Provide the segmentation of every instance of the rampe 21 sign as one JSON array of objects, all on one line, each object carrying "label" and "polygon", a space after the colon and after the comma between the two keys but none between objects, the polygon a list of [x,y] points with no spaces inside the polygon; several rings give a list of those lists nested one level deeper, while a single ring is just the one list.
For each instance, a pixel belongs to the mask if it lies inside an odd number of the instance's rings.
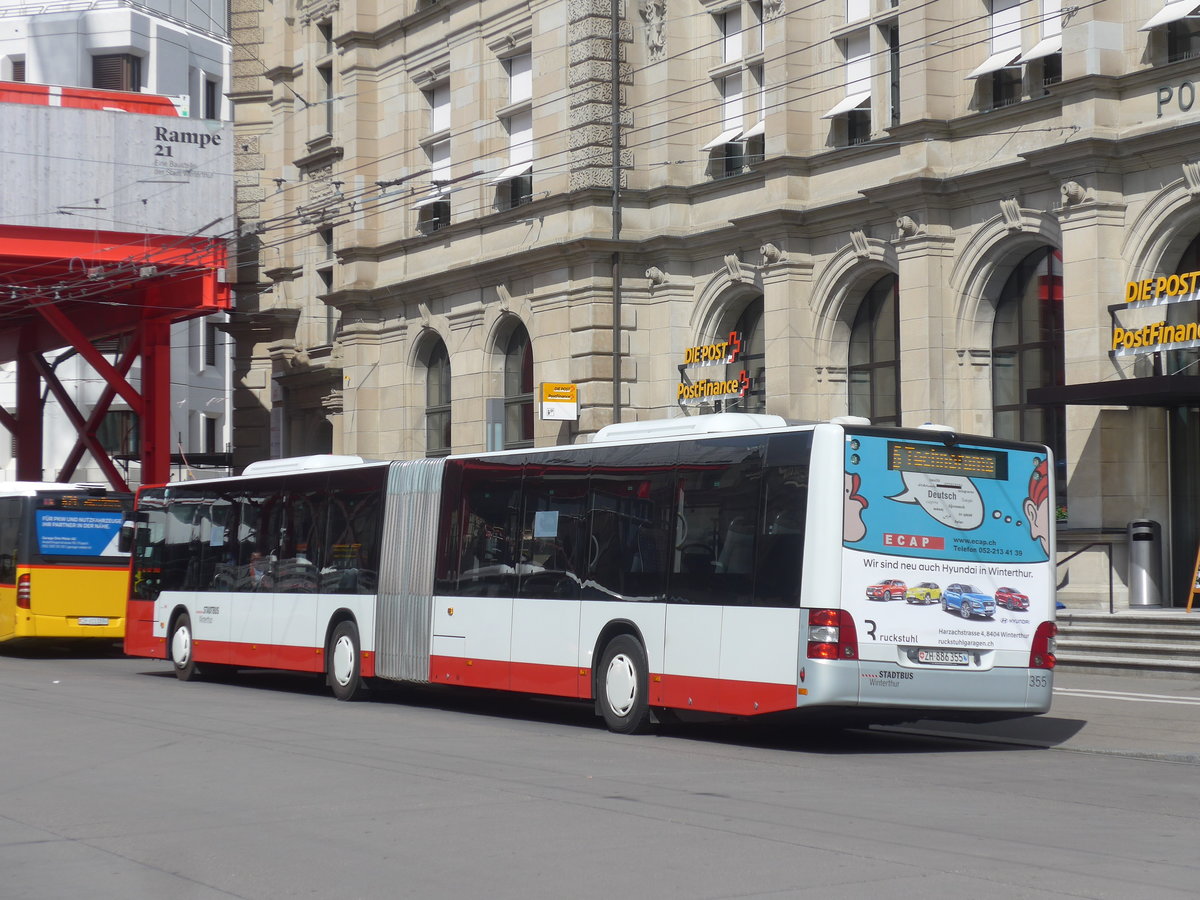
[{"label": "rampe 21 sign", "polygon": [[729,333],[728,340],[686,348],[683,362],[680,367],[681,379],[677,389],[677,402],[681,405],[699,405],[717,400],[739,399],[745,396],[750,387],[750,379],[747,372],[742,368],[733,379],[702,379],[694,382],[685,380],[687,370],[715,366],[726,366],[737,362],[742,352],[742,335],[735,331]]},{"label": "rampe 21 sign", "polygon": [[[1200,300],[1200,271],[1131,281],[1126,285],[1125,304],[1110,307],[1113,317],[1110,352],[1113,357],[1144,354],[1166,350],[1200,347],[1200,322],[1194,317],[1164,315],[1162,308],[1181,303]],[[1124,321],[1117,323],[1118,312]]]}]

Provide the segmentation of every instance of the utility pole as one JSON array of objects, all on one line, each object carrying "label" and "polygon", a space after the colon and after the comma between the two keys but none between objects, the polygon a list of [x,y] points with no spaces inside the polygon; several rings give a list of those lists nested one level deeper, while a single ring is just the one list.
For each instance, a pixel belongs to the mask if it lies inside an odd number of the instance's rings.
[{"label": "utility pole", "polygon": [[618,245],[621,228],[621,201],[620,190],[621,168],[620,109],[620,0],[611,0],[610,12],[611,20],[611,126],[612,158],[612,237],[614,244],[612,255],[612,422],[618,424],[621,420],[621,257]]}]

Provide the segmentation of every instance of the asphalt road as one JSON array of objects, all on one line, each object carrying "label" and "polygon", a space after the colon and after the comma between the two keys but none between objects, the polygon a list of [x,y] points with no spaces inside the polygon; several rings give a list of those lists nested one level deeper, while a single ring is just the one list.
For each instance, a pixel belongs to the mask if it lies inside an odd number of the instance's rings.
[{"label": "asphalt road", "polygon": [[1200,887],[1200,679],[1148,679],[1058,673],[1055,707],[1047,717],[989,726],[934,726],[834,731],[785,720],[681,726],[653,736],[611,736],[579,704],[432,689],[396,691],[369,703],[338,704],[311,677],[252,672],[226,682],[179,684],[164,663],[102,655],[0,652],[0,899],[23,898],[509,898],[672,897],[687,898],[1194,898]]}]

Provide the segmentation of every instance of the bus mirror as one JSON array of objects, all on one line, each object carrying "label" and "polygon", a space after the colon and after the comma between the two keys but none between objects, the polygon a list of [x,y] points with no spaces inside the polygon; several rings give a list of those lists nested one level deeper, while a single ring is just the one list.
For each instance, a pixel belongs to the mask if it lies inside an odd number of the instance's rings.
[{"label": "bus mirror", "polygon": [[133,547],[134,527],[134,522],[126,520],[122,523],[118,538],[118,552],[125,554],[130,553]]}]

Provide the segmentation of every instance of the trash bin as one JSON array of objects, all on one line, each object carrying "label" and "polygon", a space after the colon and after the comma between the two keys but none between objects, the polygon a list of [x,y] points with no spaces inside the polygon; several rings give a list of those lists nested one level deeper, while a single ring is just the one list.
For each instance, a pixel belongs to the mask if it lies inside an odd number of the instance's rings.
[{"label": "trash bin", "polygon": [[1127,525],[1129,561],[1128,572],[1129,607],[1162,607],[1162,572],[1161,527],[1158,522],[1150,520],[1134,520]]}]

